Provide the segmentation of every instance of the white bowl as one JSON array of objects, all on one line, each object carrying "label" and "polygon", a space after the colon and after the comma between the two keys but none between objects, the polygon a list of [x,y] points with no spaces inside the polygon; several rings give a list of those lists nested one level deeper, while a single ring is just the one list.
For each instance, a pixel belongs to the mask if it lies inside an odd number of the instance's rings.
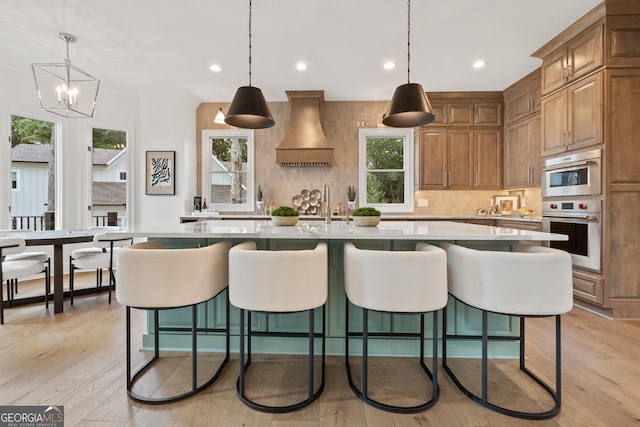
[{"label": "white bowl", "polygon": [[353,218],[355,226],[376,226],[380,223],[381,217],[379,216],[354,216]]},{"label": "white bowl", "polygon": [[271,219],[273,224],[277,226],[293,226],[293,225],[297,224],[299,217],[297,216],[272,216]]}]

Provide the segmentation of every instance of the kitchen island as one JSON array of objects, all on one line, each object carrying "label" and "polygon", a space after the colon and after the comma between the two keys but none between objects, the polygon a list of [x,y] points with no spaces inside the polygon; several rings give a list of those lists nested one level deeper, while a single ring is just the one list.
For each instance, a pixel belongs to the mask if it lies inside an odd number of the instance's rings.
[{"label": "kitchen island", "polygon": [[[214,221],[184,223],[163,227],[109,233],[137,238],[162,239],[167,248],[197,247],[228,239],[234,244],[249,240],[255,240],[260,250],[297,250],[313,248],[319,242],[327,242],[329,250],[329,295],[327,303],[327,354],[344,354],[344,345],[346,304],[343,280],[343,244],[348,241],[361,248],[379,250],[412,250],[418,242],[438,243],[444,241],[485,250],[510,250],[520,242],[559,241],[568,239],[565,235],[446,221],[383,221],[376,227],[360,227],[344,222],[300,221],[296,226],[275,226],[268,220]],[[450,298],[448,309],[448,332],[459,335],[477,335],[480,330],[480,313]],[[259,315],[253,316],[254,329],[260,331],[287,331],[304,332],[307,328],[306,313]],[[418,317],[393,314],[371,313],[369,319],[371,332],[377,331],[412,332],[418,329]],[[417,353],[416,340],[376,338],[371,340],[369,352],[373,355],[408,355]],[[305,340],[279,339],[265,339],[257,335],[254,339],[254,351],[269,353],[306,353]],[[224,302],[216,300],[203,303],[198,315],[200,326],[219,327],[224,325],[225,313]],[[507,337],[518,334],[518,318],[494,314],[489,317],[490,334]],[[180,309],[161,312],[160,321],[163,326],[184,326],[190,323],[190,309]],[[174,333],[166,333],[161,336],[161,346],[174,349],[189,348],[190,336]],[[518,343],[510,339],[492,344],[490,351],[495,356],[511,357],[517,355]],[[453,357],[462,357],[477,353],[479,345],[451,342],[448,353]],[[214,351],[223,349],[224,337],[213,334],[201,336],[198,347]],[[238,351],[238,310],[232,308],[231,317],[232,351]],[[350,307],[350,330],[358,330],[360,318],[355,307]],[[152,342],[152,335],[148,334],[142,340],[147,348]],[[148,316],[149,330],[153,328],[152,319]],[[426,330],[430,331],[430,321],[426,319]],[[322,320],[318,311],[316,325]]]}]

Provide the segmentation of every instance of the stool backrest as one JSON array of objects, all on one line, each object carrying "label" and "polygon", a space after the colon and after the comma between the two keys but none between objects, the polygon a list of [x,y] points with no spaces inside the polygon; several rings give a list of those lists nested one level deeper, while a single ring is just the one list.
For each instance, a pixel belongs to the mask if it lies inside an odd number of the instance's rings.
[{"label": "stool backrest", "polygon": [[98,248],[109,249],[112,247],[122,247],[131,244],[133,239],[129,237],[120,237],[116,236],[112,237],[108,237],[103,233],[99,234],[96,234],[93,239],[93,246]]},{"label": "stool backrest", "polygon": [[229,255],[230,274],[229,291],[230,302],[237,307],[253,311],[290,312],[306,310],[321,306],[326,302],[328,291],[328,253],[326,243],[318,243],[314,250],[290,250],[282,251],[256,250],[255,242],[245,242],[231,248]]},{"label": "stool backrest", "polygon": [[350,301],[357,305],[368,309],[392,312],[427,312],[437,310],[445,306],[447,302],[447,274],[446,253],[440,248],[425,244],[418,244],[415,251],[383,251],[358,249],[351,243],[345,243],[344,257],[345,273],[345,290]]},{"label": "stool backrest", "polygon": [[18,254],[24,251],[26,247],[26,243],[24,239],[20,238],[11,237],[9,238],[0,238],[0,250],[3,257],[7,255]]},{"label": "stool backrest", "polygon": [[142,308],[162,308],[187,306],[209,300],[222,291],[228,284],[228,255],[230,242],[222,242],[200,248],[174,249],[164,249],[161,241],[153,241],[126,246],[117,251],[116,290],[116,297],[120,303],[128,306]]},{"label": "stool backrest", "polygon": [[449,243],[442,243],[441,246],[446,250],[448,263],[449,292],[465,303],[484,310],[507,314],[536,315],[553,315],[565,313],[571,310],[573,303],[572,274],[571,257],[567,252],[551,248],[531,245],[519,245],[511,252],[477,250]]}]

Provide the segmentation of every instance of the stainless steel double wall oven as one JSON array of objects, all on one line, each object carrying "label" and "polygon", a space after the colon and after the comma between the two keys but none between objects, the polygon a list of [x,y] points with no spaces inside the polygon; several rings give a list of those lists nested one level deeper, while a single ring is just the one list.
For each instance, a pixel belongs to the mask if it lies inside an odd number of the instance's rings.
[{"label": "stainless steel double wall oven", "polygon": [[542,225],[544,231],[567,235],[570,240],[563,242],[551,242],[549,246],[570,252],[574,267],[600,272],[602,253],[601,246],[602,196],[601,175],[602,153],[601,149],[569,153],[562,156],[546,159],[543,164],[542,189]]}]

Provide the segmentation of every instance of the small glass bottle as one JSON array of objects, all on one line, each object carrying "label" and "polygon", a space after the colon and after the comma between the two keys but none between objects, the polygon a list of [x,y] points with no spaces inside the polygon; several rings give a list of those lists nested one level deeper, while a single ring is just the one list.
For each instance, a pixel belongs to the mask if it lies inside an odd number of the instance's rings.
[{"label": "small glass bottle", "polygon": [[207,211],[207,202],[205,197],[203,200],[202,210],[204,211]]}]

